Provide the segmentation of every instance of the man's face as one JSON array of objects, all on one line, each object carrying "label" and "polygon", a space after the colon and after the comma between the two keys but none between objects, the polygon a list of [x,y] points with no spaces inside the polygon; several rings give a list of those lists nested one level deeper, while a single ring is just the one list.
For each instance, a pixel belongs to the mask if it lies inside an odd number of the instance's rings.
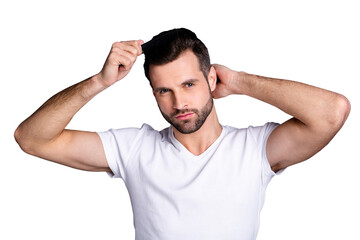
[{"label": "man's face", "polygon": [[198,60],[195,54],[191,51],[185,51],[177,59],[170,63],[158,66],[154,65],[150,66],[149,72],[154,94],[160,110],[164,118],[181,133],[186,134],[192,133],[199,130],[213,109],[213,99],[211,95],[211,89],[208,82],[203,73],[200,69]]}]

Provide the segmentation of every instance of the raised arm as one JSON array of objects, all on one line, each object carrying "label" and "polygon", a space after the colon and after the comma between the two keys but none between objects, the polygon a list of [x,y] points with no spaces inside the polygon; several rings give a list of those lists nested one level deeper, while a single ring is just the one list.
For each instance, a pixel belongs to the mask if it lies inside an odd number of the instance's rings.
[{"label": "raised arm", "polygon": [[28,118],[19,125],[15,132],[15,138],[20,146],[25,152],[38,157],[79,169],[91,171],[111,171],[107,163],[101,141],[98,135],[93,132],[78,131],[64,129],[75,114],[88,102],[95,96],[102,91],[127,75],[136,60],[137,56],[141,54],[141,45],[143,41],[134,41],[118,42],[114,43],[101,72],[58,93],[52,97]]},{"label": "raised arm", "polygon": [[266,151],[269,162],[272,168],[275,172],[281,169],[303,161],[309,158],[325,147],[340,129],[342,127],[350,112],[350,103],[343,95],[316,87],[293,81],[270,78],[234,71],[220,65],[214,65],[217,73],[221,80],[213,94],[215,98],[225,97],[230,94],[243,94],[260,100],[270,104],[294,117],[282,124],[273,131],[268,139]]}]

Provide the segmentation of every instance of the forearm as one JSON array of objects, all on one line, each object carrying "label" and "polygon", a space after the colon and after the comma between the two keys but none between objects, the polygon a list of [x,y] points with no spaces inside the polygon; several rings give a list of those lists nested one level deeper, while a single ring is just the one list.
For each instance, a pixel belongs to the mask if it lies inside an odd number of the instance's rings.
[{"label": "forearm", "polygon": [[283,123],[272,132],[267,141],[266,154],[272,169],[275,172],[286,167],[303,161],[309,158],[325,147],[340,129],[344,123],[350,112],[350,103],[343,95],[305,84],[293,81],[270,78],[234,71],[222,65],[215,64],[213,65],[220,80],[212,94],[214,98],[218,98],[225,97],[231,94],[243,94],[257,99],[272,105],[294,117]]},{"label": "forearm", "polygon": [[97,75],[78,83],[56,94],[47,101],[18,127],[15,133],[15,138],[24,149],[31,147],[30,145],[35,146],[49,142],[55,139],[60,135],[76,113],[88,102],[96,95],[100,92],[105,89],[96,79]]},{"label": "forearm", "polygon": [[345,105],[349,105],[347,99],[343,96],[334,92],[297,82],[293,81],[270,78],[240,72],[237,84],[237,93],[247,95],[273,105],[297,119],[307,126],[316,128],[321,127],[326,128],[326,124],[338,124],[342,125],[346,118],[343,110],[350,107]]}]

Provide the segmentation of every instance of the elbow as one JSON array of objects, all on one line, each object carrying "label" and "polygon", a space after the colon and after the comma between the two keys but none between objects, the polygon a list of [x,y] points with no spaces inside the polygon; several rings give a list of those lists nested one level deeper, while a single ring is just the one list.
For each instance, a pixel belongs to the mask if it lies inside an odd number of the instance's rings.
[{"label": "elbow", "polygon": [[15,140],[23,151],[29,154],[33,154],[31,148],[31,142],[30,140],[26,140],[26,138],[22,129],[21,125],[15,130],[14,135]]},{"label": "elbow", "polygon": [[21,138],[21,131],[20,126],[18,126],[15,131],[14,134],[15,141],[17,142],[20,147],[21,147],[22,143]]},{"label": "elbow", "polygon": [[340,94],[336,94],[332,100],[332,101],[322,106],[324,111],[320,115],[315,118],[317,119],[316,124],[311,126],[311,130],[315,137],[317,137],[323,141],[324,143],[328,143],[338,132],[344,124],[350,113],[351,105],[348,99],[344,96]]},{"label": "elbow", "polygon": [[344,96],[340,94],[337,94],[336,98],[332,107],[332,109],[331,113],[328,118],[328,122],[332,129],[334,129],[337,133],[340,129],[344,124],[350,113],[351,109],[351,105],[349,100]]}]

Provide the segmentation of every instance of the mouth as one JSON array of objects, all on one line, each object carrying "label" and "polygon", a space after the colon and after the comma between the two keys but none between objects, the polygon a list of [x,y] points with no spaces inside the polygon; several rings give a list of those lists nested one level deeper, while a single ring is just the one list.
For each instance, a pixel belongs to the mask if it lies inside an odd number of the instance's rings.
[{"label": "mouth", "polygon": [[194,114],[195,113],[190,112],[190,113],[181,114],[176,116],[176,119],[181,120],[186,120],[191,118]]}]

